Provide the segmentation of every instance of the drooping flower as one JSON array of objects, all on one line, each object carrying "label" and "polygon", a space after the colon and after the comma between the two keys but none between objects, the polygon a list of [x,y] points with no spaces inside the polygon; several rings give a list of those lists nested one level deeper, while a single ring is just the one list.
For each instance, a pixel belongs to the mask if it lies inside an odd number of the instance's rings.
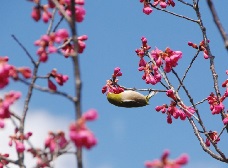
[{"label": "drooping flower", "polygon": [[96,145],[97,144],[97,140],[94,135],[92,131],[87,128],[86,123],[88,121],[92,121],[96,119],[97,118],[97,114],[96,110],[90,110],[85,113],[84,113],[82,117],[78,119],[78,120],[70,125],[70,137],[71,141],[75,144],[76,147],[80,148],[84,147],[88,149],[89,149]]},{"label": "drooping flower", "polygon": [[152,161],[146,161],[144,165],[145,165],[146,168],[181,168],[182,166],[187,164],[189,159],[188,155],[187,154],[183,154],[178,157],[178,158],[174,160],[171,160],[168,158],[170,154],[171,153],[167,150],[165,150],[162,155],[160,159],[156,159]]},{"label": "drooping flower", "polygon": [[28,140],[32,135],[32,134],[33,133],[29,132],[25,134],[21,134],[18,130],[19,129],[16,129],[14,135],[11,135],[10,137],[9,146],[12,146],[14,142],[15,146],[15,147],[18,153],[22,153],[26,150],[25,149],[24,141]]},{"label": "drooping flower", "polygon": [[149,2],[146,0],[140,0],[141,3],[143,3],[143,13],[147,14],[148,16],[151,12],[152,13],[153,10],[152,9],[150,6]]},{"label": "drooping flower", "polygon": [[0,153],[1,160],[0,161],[0,168],[4,168],[9,162],[8,161],[3,158],[7,158],[6,159],[10,156],[9,155],[8,153],[2,154]]},{"label": "drooping flower", "polygon": [[42,36],[41,37],[41,38],[35,41],[34,45],[38,46],[39,47],[37,51],[37,55],[39,56],[39,60],[42,62],[46,62],[48,59],[48,54],[54,53],[57,52],[57,46],[56,48],[55,43],[59,43],[63,42],[64,43],[68,37],[69,36],[67,30],[63,29],[59,29],[57,32],[53,32],[48,35],[46,34]]},{"label": "drooping flower", "polygon": [[228,114],[225,114],[225,118],[223,120],[224,125],[228,124]]},{"label": "drooping flower", "polygon": [[221,97],[220,102],[218,102],[217,97],[218,96],[215,96],[212,92],[207,98],[208,102],[210,105],[210,109],[213,115],[216,114],[220,114],[224,109],[225,108],[222,102],[224,99],[224,97]]},{"label": "drooping flower", "polygon": [[68,142],[65,137],[65,133],[61,131],[57,132],[59,133],[49,132],[49,134],[45,141],[45,148],[49,148],[49,149],[51,153],[56,152],[60,150],[65,149],[68,144]]},{"label": "drooping flower", "polygon": [[103,94],[107,92],[107,93],[109,92],[117,94],[123,92],[124,90],[123,88],[118,85],[118,81],[117,77],[118,77],[122,76],[122,72],[121,72],[119,67],[117,67],[114,69],[114,73],[112,75],[112,79],[106,81],[106,85],[102,87],[102,92]]},{"label": "drooping flower", "polygon": [[[208,135],[209,135],[210,138],[215,144],[220,141],[220,137],[219,139],[218,134],[216,131],[209,131]],[[207,138],[205,143],[207,147],[208,146],[209,148],[210,144],[210,140]]]},{"label": "drooping flower", "polygon": [[56,91],[57,89],[56,85],[52,82],[50,78],[54,78],[55,80],[58,84],[58,85],[62,86],[63,84],[67,82],[68,78],[68,76],[66,75],[64,75],[56,72],[58,71],[55,69],[53,69],[48,75],[48,86],[50,90]]}]

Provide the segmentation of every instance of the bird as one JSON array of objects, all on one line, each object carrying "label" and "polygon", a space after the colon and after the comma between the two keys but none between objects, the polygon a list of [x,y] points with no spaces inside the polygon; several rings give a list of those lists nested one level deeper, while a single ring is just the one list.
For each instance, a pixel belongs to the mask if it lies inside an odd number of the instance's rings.
[{"label": "bird", "polygon": [[119,107],[131,108],[138,107],[142,107],[148,105],[149,105],[149,99],[154,96],[157,92],[156,91],[152,91],[146,96],[138,92],[131,90],[126,90],[122,92],[117,94],[110,92],[107,93],[107,100],[112,104]]}]

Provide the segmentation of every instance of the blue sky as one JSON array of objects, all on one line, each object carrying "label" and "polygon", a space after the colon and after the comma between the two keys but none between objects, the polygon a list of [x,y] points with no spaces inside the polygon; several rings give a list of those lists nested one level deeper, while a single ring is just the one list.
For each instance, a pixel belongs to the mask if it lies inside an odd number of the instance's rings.
[{"label": "blue sky", "polygon": [[[77,25],[79,35],[87,34],[89,38],[86,42],[87,46],[85,51],[80,57],[83,84],[82,107],[84,112],[93,107],[99,111],[99,119],[95,122],[90,123],[89,126],[93,131],[98,139],[98,145],[90,151],[84,151],[86,168],[142,168],[144,161],[158,158],[166,148],[171,150],[171,158],[175,158],[184,153],[189,153],[190,161],[186,168],[226,168],[226,164],[217,161],[204,152],[196,138],[190,125],[185,121],[174,120],[172,125],[167,124],[165,115],[155,112],[154,107],[170,101],[164,94],[160,93],[150,100],[150,105],[142,108],[128,109],[115,107],[108,103],[101,90],[106,80],[110,78],[114,68],[120,66],[123,75],[118,82],[126,87],[147,88],[159,88],[159,86],[146,85],[141,79],[142,73],[138,71],[138,58],[133,50],[141,46],[140,37],[145,36],[148,40],[149,45],[153,48],[157,47],[163,51],[167,46],[174,50],[182,50],[183,56],[176,70],[182,75],[196,51],[187,45],[188,40],[197,43],[202,40],[202,35],[197,24],[167,14],[160,11],[154,10],[152,14],[148,16],[142,13],[142,4],[138,1],[125,0],[107,1],[99,0],[95,1],[87,1],[85,6],[87,14],[84,22]],[[2,24],[0,35],[0,55],[8,55],[12,64],[19,66],[32,66],[30,62],[22,50],[11,37],[13,33],[26,47],[36,59],[36,48],[32,43],[46,32],[48,24],[36,23],[31,19],[30,15],[33,4],[23,0],[15,5],[13,1],[3,1],[1,5],[1,11],[0,20]],[[35,91],[33,95],[30,108],[30,113],[44,111],[54,118],[62,118],[68,121],[74,121],[73,106],[65,98]],[[214,90],[209,69],[209,61],[203,59],[202,52],[186,78],[185,84],[193,96],[195,102],[202,100]],[[210,41],[211,51],[216,57],[215,61],[220,84],[226,79],[225,71],[227,67],[227,53],[224,49],[224,44],[214,24],[205,2],[201,1],[200,8]],[[57,68],[59,72],[70,75],[69,83],[59,89],[73,94],[72,81],[72,65],[70,59],[66,59],[59,55],[52,55],[47,63],[42,65],[39,74],[44,75],[53,68]],[[219,116],[212,116],[207,102],[198,108],[209,130],[219,130],[222,126]],[[228,29],[227,10],[223,7],[228,5],[228,1],[223,0],[215,4],[222,22],[226,30]],[[190,8],[176,2],[176,8],[169,7],[168,10],[196,19],[196,15]],[[21,90],[25,97],[26,87],[22,84],[12,82],[5,90]],[[219,146],[227,155],[227,136],[223,135]],[[41,85],[46,86],[46,82],[38,81]],[[65,22],[59,27],[66,27]],[[186,98],[182,93],[183,99],[187,102]],[[76,162],[72,160],[72,165]]]}]

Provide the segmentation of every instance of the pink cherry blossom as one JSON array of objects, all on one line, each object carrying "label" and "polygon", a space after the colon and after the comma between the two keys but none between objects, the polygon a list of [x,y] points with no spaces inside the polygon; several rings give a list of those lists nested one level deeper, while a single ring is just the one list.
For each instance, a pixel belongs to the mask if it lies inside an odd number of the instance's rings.
[{"label": "pink cherry blossom", "polygon": [[76,13],[75,17],[76,16],[75,20],[78,22],[82,22],[84,19],[86,12],[84,8],[82,7],[84,6],[78,6],[78,4],[75,8]]},{"label": "pink cherry blossom", "polygon": [[83,36],[79,36],[78,39],[78,51],[79,53],[83,53],[84,50],[86,46],[84,41],[88,39],[88,36],[86,35],[81,35]]},{"label": "pink cherry blossom", "polygon": [[39,21],[41,17],[41,12],[39,8],[40,7],[33,7],[31,15],[32,17],[35,21]]},{"label": "pink cherry blossom", "polygon": [[49,132],[49,134],[45,141],[45,148],[49,148],[50,152],[52,153],[56,151],[58,151],[64,149],[66,149],[64,148],[68,145],[68,141],[66,140],[64,132],[61,131],[57,133]]},{"label": "pink cherry blossom", "polygon": [[76,147],[80,148],[84,147],[88,149],[92,148],[93,146],[97,144],[97,140],[92,132],[87,128],[86,123],[88,121],[92,121],[96,119],[97,118],[97,114],[96,110],[89,110],[80,118],[75,122],[70,125],[70,137],[71,141],[75,144]]},{"label": "pink cherry blossom", "polygon": [[57,89],[56,85],[49,79],[48,80],[48,88],[51,90],[56,91]]},{"label": "pink cherry blossom", "polygon": [[119,67],[116,67],[114,70],[114,72],[112,76],[115,77],[122,76],[122,72],[121,72]]},{"label": "pink cherry blossom", "polygon": [[223,120],[224,125],[228,124],[228,114],[225,114],[225,118]]},{"label": "pink cherry blossom", "polygon": [[[220,137],[219,139],[218,134],[216,131],[210,131],[208,134],[210,138],[215,144],[220,141]],[[205,143],[207,147],[208,146],[209,148],[210,144],[210,140],[207,138]]]},{"label": "pink cherry blossom", "polygon": [[69,35],[68,34],[67,30],[63,29],[59,29],[57,32],[53,32],[48,35],[46,34],[42,36],[41,37],[41,38],[35,41],[34,44],[35,45],[39,47],[37,51],[37,55],[39,56],[39,60],[42,62],[46,62],[48,59],[48,54],[49,54],[57,52],[57,46],[56,48],[55,43],[65,43],[65,41],[67,41]]},{"label": "pink cherry blossom", "polygon": [[95,109],[91,109],[89,110],[85,113],[84,113],[82,117],[87,121],[92,121],[97,119],[98,115],[96,110]]},{"label": "pink cherry blossom", "polygon": [[222,102],[225,98],[227,96],[223,97],[225,96],[221,97],[220,102],[221,100],[220,104],[217,99],[217,95],[216,97],[212,92],[207,98],[208,102],[210,106],[210,109],[213,115],[216,114],[220,114],[225,108]]},{"label": "pink cherry blossom", "polygon": [[140,0],[141,4],[142,2],[144,7],[143,8],[143,13],[147,14],[148,16],[151,12],[152,13],[153,10],[152,9],[150,6],[150,5],[147,0]]},{"label": "pink cherry blossom", "polygon": [[166,95],[174,100],[176,100],[176,97],[173,91],[174,90],[169,89],[171,90],[167,90]]},{"label": "pink cherry blossom", "polygon": [[0,161],[0,168],[4,168],[9,162],[8,161],[3,158],[7,158],[6,159],[10,156],[9,155],[8,153],[4,154],[2,154],[0,153],[1,160]]},{"label": "pink cherry blossom", "polygon": [[16,145],[16,149],[18,153],[23,153],[25,149],[25,147],[23,143],[19,141],[15,141]]},{"label": "pink cherry blossom", "polygon": [[48,12],[49,8],[53,7],[51,3],[49,1],[49,4],[42,5],[39,3],[34,1],[35,4],[37,4],[33,7],[31,15],[32,17],[35,21],[39,21],[41,18],[41,14],[42,16],[42,20],[45,22],[43,23],[47,23],[52,17],[52,15],[49,11]]},{"label": "pink cherry blossom", "polygon": [[153,12],[152,8],[148,5],[144,5],[143,9],[143,13],[147,14],[148,15]]},{"label": "pink cherry blossom", "polygon": [[16,69],[18,70],[17,71],[22,74],[23,77],[27,79],[32,77],[32,72],[30,68],[26,67],[20,67]]},{"label": "pink cherry blossom", "polygon": [[122,72],[121,72],[119,67],[117,67],[114,69],[114,73],[112,75],[112,79],[106,81],[106,85],[102,87],[102,91],[103,95],[105,93],[109,93],[109,92],[117,94],[123,92],[124,90],[123,88],[118,85],[118,78],[116,78],[122,76]]},{"label": "pink cherry blossom", "polygon": [[16,129],[14,135],[12,135],[8,138],[10,138],[9,142],[9,146],[13,146],[14,143],[15,145],[16,151],[19,153],[23,153],[25,151],[25,147],[24,142],[29,139],[32,134],[33,133],[29,132],[25,134],[21,134],[18,130],[19,129]]},{"label": "pink cherry blossom", "polygon": [[53,77],[60,86],[62,86],[66,81],[67,83],[68,77],[67,75],[64,75],[56,72],[58,71],[55,69],[54,68],[51,72],[50,77]]},{"label": "pink cherry blossom", "polygon": [[152,161],[146,161],[144,165],[145,165],[146,168],[161,168],[159,167],[164,168],[181,168],[182,166],[187,164],[189,159],[187,154],[183,154],[176,159],[175,160],[171,160],[168,158],[170,154],[171,153],[167,150],[165,150],[160,159],[156,159]]}]

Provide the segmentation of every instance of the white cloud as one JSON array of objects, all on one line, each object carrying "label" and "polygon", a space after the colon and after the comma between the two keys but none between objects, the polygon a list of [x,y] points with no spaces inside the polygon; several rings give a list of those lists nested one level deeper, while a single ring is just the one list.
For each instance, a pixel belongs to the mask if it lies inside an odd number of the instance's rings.
[{"label": "white cloud", "polygon": [[[30,112],[27,117],[26,120],[25,132],[29,131],[33,132],[33,134],[30,138],[30,139],[32,143],[35,147],[43,147],[43,144],[46,137],[47,137],[48,131],[54,131],[62,130],[67,133],[69,124],[71,122],[69,119],[65,118],[62,116],[56,116],[47,112],[43,110],[36,110],[34,111],[30,111]],[[3,153],[8,153],[10,154],[10,158],[15,159],[17,158],[15,151],[15,146],[11,147],[8,146],[9,139],[8,137],[14,133],[14,132],[11,121],[9,120],[5,122],[5,128],[1,130],[0,131],[1,140],[0,147],[0,152]],[[67,155],[59,157],[54,163],[55,167],[56,168],[71,167],[75,167],[76,163],[74,155],[67,154]],[[27,154],[25,158],[26,167],[30,168],[35,166],[35,164],[36,160],[32,158],[31,154]],[[9,165],[10,168],[16,168],[17,166],[10,164]],[[16,110],[20,111],[18,107],[13,109]]]}]

